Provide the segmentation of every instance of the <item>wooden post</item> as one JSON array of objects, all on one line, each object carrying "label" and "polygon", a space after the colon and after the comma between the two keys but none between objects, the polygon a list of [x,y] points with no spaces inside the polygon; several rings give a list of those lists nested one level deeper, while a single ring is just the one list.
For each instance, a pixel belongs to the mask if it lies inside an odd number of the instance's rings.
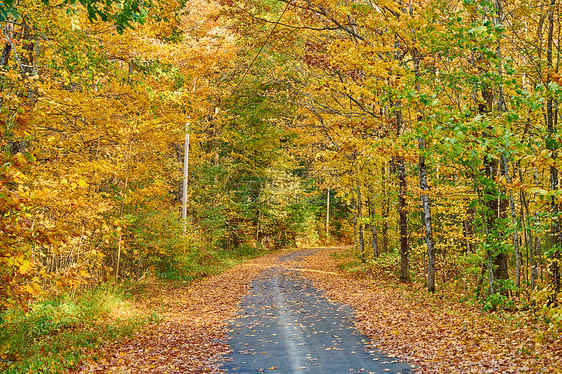
[{"label": "wooden post", "polygon": [[187,229],[187,195],[188,179],[189,157],[189,121],[186,121],[185,127],[186,135],[185,133],[184,152],[184,165],[183,188],[182,211],[182,233],[185,237]]}]

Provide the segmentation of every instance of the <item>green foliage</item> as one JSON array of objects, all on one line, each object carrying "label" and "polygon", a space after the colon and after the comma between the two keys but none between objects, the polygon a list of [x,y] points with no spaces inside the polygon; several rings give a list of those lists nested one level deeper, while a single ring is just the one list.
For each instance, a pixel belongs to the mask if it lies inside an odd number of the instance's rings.
[{"label": "green foliage", "polygon": [[208,276],[216,275],[233,266],[251,258],[257,257],[264,254],[264,250],[260,247],[253,247],[247,244],[245,244],[229,251],[213,250],[205,250],[195,251],[167,262],[156,270],[156,276],[167,281],[182,282],[186,282]]},{"label": "green foliage", "polygon": [[347,250],[341,251],[340,254],[331,255],[335,258],[338,268],[347,274],[354,277],[368,277],[375,276],[380,280],[387,279],[397,280],[399,273],[399,269],[397,265],[399,258],[399,253],[396,251],[384,252],[376,259],[372,259],[366,262],[361,261],[360,254],[353,247],[349,247]]},{"label": "green foliage", "polygon": [[511,293],[517,291],[513,281],[508,279],[509,280],[497,280],[498,286],[496,289],[496,292],[489,294],[483,299],[481,301],[482,309],[486,311],[495,311],[499,309],[512,309],[515,305],[515,301],[509,297]]},{"label": "green foliage", "polygon": [[290,171],[285,169],[282,165],[278,165],[267,170],[266,175],[267,180],[260,194],[259,200],[261,204],[262,218],[260,219],[261,229],[261,235],[275,248],[285,247],[294,245],[297,236],[304,220],[304,208],[302,203],[304,190],[301,184],[301,179]]},{"label": "green foliage", "polygon": [[197,238],[198,232],[191,222],[187,222],[187,236],[182,236],[182,223],[180,218],[178,212],[159,210],[146,210],[141,208],[136,210],[134,214],[129,215],[130,222],[126,230],[132,234],[127,242],[128,248],[128,253],[131,257],[130,261],[139,261],[143,263],[145,267],[159,269],[167,267],[169,263],[173,263],[183,256],[198,251],[201,244]]},{"label": "green foliage", "polygon": [[125,316],[116,317],[116,313],[127,307],[126,295],[118,289],[99,288],[77,297],[65,295],[58,298],[40,301],[32,305],[29,309],[17,308],[4,311],[0,317],[0,369],[7,374],[16,374],[33,372],[58,373],[75,367],[94,350],[110,341],[130,335],[143,324],[154,320],[154,316],[140,317],[135,313]]},{"label": "green foliage", "polygon": [[353,260],[338,264],[338,268],[344,272],[347,276],[357,277],[364,276],[369,273],[369,269],[367,265],[359,259],[355,259]]},{"label": "green foliage", "polygon": [[0,22],[3,22],[10,19],[17,18],[18,16],[18,12],[16,8],[15,6],[14,8],[14,0],[9,0],[1,2],[0,3]]},{"label": "green foliage", "polygon": [[538,341],[542,341],[546,339],[559,339],[562,334],[562,308],[559,301],[562,300],[562,292],[556,293],[551,286],[547,285],[539,288],[534,294],[534,300],[533,300],[537,307],[538,315],[543,319],[547,326],[547,329],[540,334],[537,338]]},{"label": "green foliage", "polygon": [[[152,6],[152,1],[148,0],[74,0],[64,0],[63,4],[68,7],[69,13],[74,5],[80,4],[86,9],[89,19],[92,21],[100,20],[113,22],[118,32],[122,33],[125,29],[132,28],[134,23],[144,23],[148,12]],[[18,19],[20,15],[17,2],[13,0],[3,0],[0,4],[0,22],[15,18]],[[49,5],[51,0],[41,0],[45,5]]]},{"label": "green foliage", "polygon": [[562,335],[562,308],[558,307],[545,307],[542,309],[542,313],[545,318],[549,328],[538,336],[538,340],[541,341],[546,338],[550,338],[557,339]]}]

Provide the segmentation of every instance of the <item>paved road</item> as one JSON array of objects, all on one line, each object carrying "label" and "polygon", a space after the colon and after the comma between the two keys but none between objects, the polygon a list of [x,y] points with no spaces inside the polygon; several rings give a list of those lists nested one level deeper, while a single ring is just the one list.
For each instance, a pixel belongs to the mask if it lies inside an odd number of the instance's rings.
[{"label": "paved road", "polygon": [[[280,266],[266,271],[253,283],[252,290],[243,301],[243,312],[232,322],[229,343],[233,351],[227,362],[221,368],[228,373],[321,373],[328,374],[359,373],[410,373],[410,365],[386,356],[382,353],[367,348],[368,339],[353,328],[353,314],[350,307],[329,302],[322,294],[296,272],[285,270]],[[297,256],[304,256],[308,252],[295,252],[284,259],[293,259]]]}]

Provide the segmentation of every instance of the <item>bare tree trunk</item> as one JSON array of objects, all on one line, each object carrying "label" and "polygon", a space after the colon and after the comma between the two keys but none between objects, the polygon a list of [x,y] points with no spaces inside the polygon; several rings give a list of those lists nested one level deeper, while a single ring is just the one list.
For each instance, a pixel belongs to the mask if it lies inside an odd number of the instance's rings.
[{"label": "bare tree trunk", "polygon": [[116,265],[115,276],[116,281],[118,281],[119,277],[119,269],[121,261],[122,243],[122,235],[121,233],[119,234],[118,247],[117,261]]},{"label": "bare tree trunk", "polygon": [[22,38],[24,42],[22,49],[21,61],[24,74],[31,74],[34,69],[34,55],[35,45],[32,40],[33,35],[32,34],[32,29],[24,22],[23,27],[22,25],[23,31],[22,29],[23,34]]},{"label": "bare tree trunk", "polygon": [[[517,217],[515,204],[513,195],[513,191],[510,187],[509,192],[509,200],[511,213],[513,232],[513,245],[515,253],[516,261],[516,287],[519,288],[521,283],[521,264],[519,243],[519,239]],[[505,178],[507,183],[511,183],[511,179],[509,175],[508,161],[504,155],[502,155],[502,161],[503,167],[502,173]]]},{"label": "bare tree trunk", "polygon": [[[535,263],[534,254],[534,246],[533,231],[530,225],[530,219],[529,219],[531,215],[530,211],[529,206],[525,192],[521,188],[520,192],[521,208],[521,216],[525,223],[524,228],[525,238],[528,260],[527,260],[529,269],[530,277],[530,290],[533,291],[535,283],[534,270]],[[522,172],[521,163],[519,160],[517,164],[519,179],[522,184],[524,180]],[[535,186],[537,186],[537,178],[535,173]]]},{"label": "bare tree trunk", "polygon": [[[503,193],[496,188],[492,188],[488,186],[485,191],[485,200],[488,231],[494,235],[503,235],[502,231],[498,224],[498,220],[506,215],[507,202],[502,198]],[[508,266],[508,255],[503,251],[494,250],[489,250],[488,254],[490,258],[489,264],[490,270],[490,292],[494,293],[497,291],[495,286],[496,280],[505,280],[509,279]],[[495,184],[494,182],[498,172],[499,160],[492,158],[487,158],[484,163],[488,180],[490,185]],[[499,240],[499,238],[494,238],[491,240]]]},{"label": "bare tree trunk", "polygon": [[326,220],[325,227],[326,241],[328,244],[330,235],[329,234],[329,228],[330,208],[330,189],[329,187],[327,191],[326,206]]},{"label": "bare tree trunk", "polygon": [[388,245],[389,241],[388,232],[388,226],[389,208],[388,195],[386,189],[386,165],[383,165],[381,169],[382,179],[381,187],[382,193],[381,216],[383,220],[382,227],[382,248],[383,252],[388,253]]},{"label": "bare tree trunk", "polygon": [[[12,50],[12,45],[7,38],[3,48],[2,53],[0,60],[0,64],[1,66],[5,66],[8,64],[11,50]],[[9,23],[6,26],[6,33],[5,37],[8,38],[12,38],[13,36],[13,24]]]},{"label": "bare tree trunk", "polygon": [[[529,280],[530,258],[530,244],[528,232],[527,227],[527,223],[526,219],[524,215],[524,209],[521,203],[519,214],[520,223],[522,230],[522,239],[523,248],[525,249],[525,253],[521,257],[522,263],[523,277],[527,285],[530,285]],[[523,263],[523,260],[525,260],[526,264]]]},{"label": "bare tree trunk", "polygon": [[[425,144],[422,136],[418,138],[420,154],[419,159],[419,175],[420,187],[423,192],[421,199],[425,232],[425,237],[427,248],[428,259],[427,278],[427,286],[429,292],[435,292],[435,258],[434,243],[431,216],[431,210],[429,196],[428,192],[429,188],[427,177],[427,168],[424,155]],[[414,69],[416,78],[415,86],[417,92],[420,92],[420,82],[421,78],[420,67],[422,56],[415,47],[412,52],[413,56]],[[420,121],[421,117],[417,119]]]},{"label": "bare tree trunk", "polygon": [[357,194],[357,210],[358,224],[359,240],[361,259],[362,262],[365,262],[365,255],[364,238],[363,234],[362,211],[362,206],[361,191],[360,186],[358,183],[356,188]]},{"label": "bare tree trunk", "polygon": [[6,66],[8,63],[11,50],[11,44],[9,43],[5,43],[3,48],[2,53],[0,60],[0,65],[2,66]]},{"label": "bare tree trunk", "polygon": [[[129,193],[127,192],[130,173],[130,163],[132,146],[133,144],[131,140],[129,140],[129,144],[128,148],[126,164],[127,165],[126,172],[126,176],[123,190],[121,203],[119,216],[123,218],[125,195]],[[119,278],[119,272],[121,263],[122,243],[123,237],[123,233],[122,228],[119,232],[118,247],[118,251],[116,267],[115,274],[116,282]]]},{"label": "bare tree trunk", "polygon": [[427,168],[423,154],[422,154],[425,147],[424,140],[420,136],[419,141],[420,154],[419,161],[419,169],[420,187],[424,192],[421,197],[422,207],[424,215],[425,237],[426,241],[428,258],[427,281],[428,292],[435,292],[435,256],[431,216],[431,211],[428,192],[429,188],[427,178]]},{"label": "bare tree trunk", "polygon": [[539,277],[539,270],[540,264],[539,264],[534,260],[541,257],[537,256],[540,255],[540,239],[537,235],[537,237],[535,237],[534,253],[532,254],[533,262],[532,270],[531,271],[532,275],[531,286],[531,290],[534,290],[536,282],[536,281]]},{"label": "bare tree trunk", "polygon": [[[552,196],[551,207],[553,218],[551,240],[551,244],[555,249],[552,256],[553,260],[551,266],[551,272],[554,282],[555,290],[554,295],[558,294],[560,290],[561,280],[559,268],[560,252],[559,246],[562,244],[562,226],[559,215],[559,210],[554,196]],[[547,99],[546,108],[547,137],[546,142],[546,146],[553,154],[552,158],[557,159],[557,142],[554,138],[556,132],[557,116],[557,111],[555,108],[553,97],[549,95]],[[548,16],[547,56],[547,64],[548,70],[547,85],[551,80],[550,75],[553,70],[554,14],[556,6],[556,0],[551,0]],[[558,172],[555,166],[550,166],[550,174],[551,190],[556,190],[558,187]]]},{"label": "bare tree trunk", "polygon": [[354,226],[353,224],[354,230],[354,239],[353,237],[354,243],[354,250],[357,250],[357,203],[355,199],[354,199],[353,203],[354,203],[353,209],[354,221],[353,220]]},{"label": "bare tree trunk", "polygon": [[[403,156],[396,157],[396,169],[398,177],[399,185],[398,207],[399,219],[400,249],[400,282],[408,282],[411,280],[409,270],[409,246],[408,239],[407,216],[407,209],[406,194],[407,186],[405,161]],[[395,114],[396,128],[396,133],[397,139],[401,135],[404,126],[404,122],[401,110],[396,110]],[[399,107],[398,103],[395,107]]]},{"label": "bare tree trunk", "polygon": [[400,243],[400,281],[405,282],[410,282],[409,263],[409,250],[407,224],[407,214],[406,191],[407,186],[406,177],[406,171],[405,162],[403,157],[397,157],[397,167],[399,183],[399,195],[398,199],[399,221]]},{"label": "bare tree trunk", "polygon": [[[377,230],[377,226],[375,220],[375,210],[372,203],[372,197],[368,197],[368,202],[370,222],[371,233],[373,258],[375,259],[379,257],[378,236]],[[371,189],[371,195],[374,196],[374,191],[375,190]]]},{"label": "bare tree trunk", "polygon": [[467,210],[467,217],[463,221],[463,227],[465,242],[466,249],[467,253],[473,253],[475,249],[474,240],[474,229],[472,223],[474,216],[474,210],[471,206]]}]

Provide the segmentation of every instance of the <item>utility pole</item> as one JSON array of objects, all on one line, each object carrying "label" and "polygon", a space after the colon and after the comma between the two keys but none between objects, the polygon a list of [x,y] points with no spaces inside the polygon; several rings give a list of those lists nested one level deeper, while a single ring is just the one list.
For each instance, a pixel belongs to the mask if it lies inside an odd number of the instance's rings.
[{"label": "utility pole", "polygon": [[185,237],[187,229],[187,195],[188,179],[189,157],[189,121],[186,121],[185,128],[184,156],[184,165],[183,188],[182,211],[182,233]]}]

